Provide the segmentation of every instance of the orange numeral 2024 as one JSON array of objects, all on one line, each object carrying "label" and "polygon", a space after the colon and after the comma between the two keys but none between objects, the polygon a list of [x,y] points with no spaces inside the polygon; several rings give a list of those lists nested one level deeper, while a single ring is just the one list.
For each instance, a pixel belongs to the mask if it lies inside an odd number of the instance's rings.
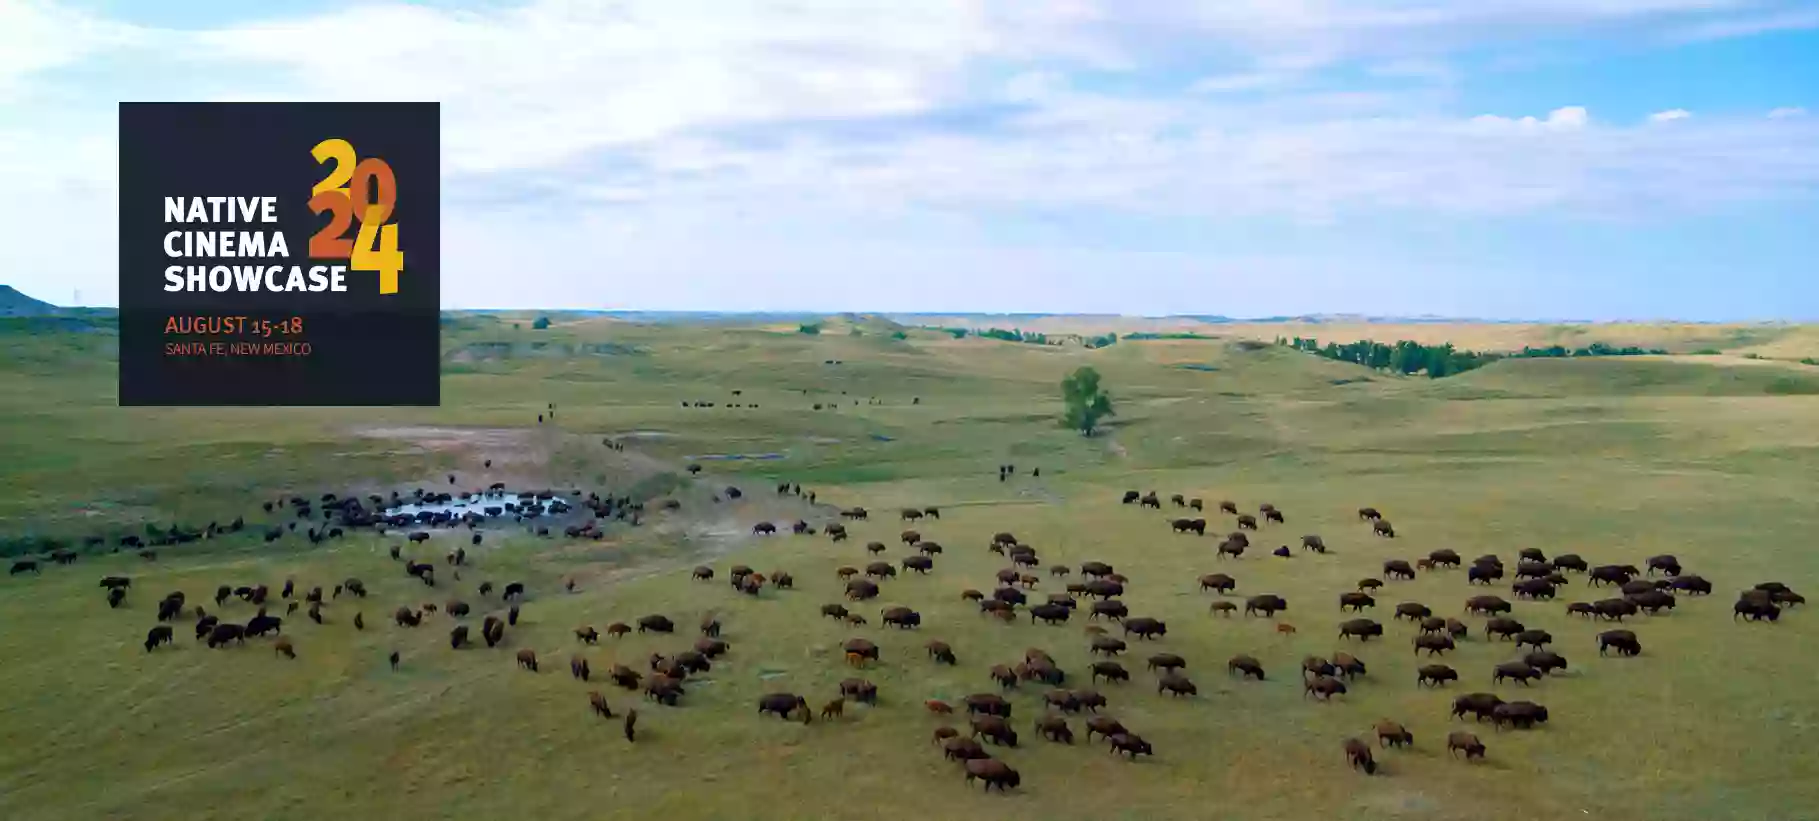
[{"label": "orange numeral 2024", "polygon": [[[308,242],[308,253],[311,258],[349,260],[349,270],[377,272],[382,295],[398,293],[398,281],[404,265],[403,253],[398,249],[398,224],[385,222],[393,212],[397,193],[395,176],[389,164],[376,156],[356,161],[357,155],[351,144],[342,138],[323,140],[312,149],[312,155],[320,164],[332,164],[329,174],[314,186],[308,205],[314,214],[330,213],[330,219]],[[360,224],[356,237],[351,239],[345,234],[357,216]]]}]

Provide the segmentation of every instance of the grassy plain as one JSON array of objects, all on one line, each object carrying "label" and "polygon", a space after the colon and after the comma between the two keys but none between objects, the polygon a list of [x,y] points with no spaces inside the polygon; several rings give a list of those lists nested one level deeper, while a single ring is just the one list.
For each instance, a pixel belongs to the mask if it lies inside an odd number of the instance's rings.
[{"label": "grassy plain", "polygon": [[[1507,361],[1442,381],[1387,376],[1279,348],[1245,349],[1229,339],[1125,342],[1094,352],[910,332],[904,341],[834,323],[818,337],[777,329],[565,321],[542,333],[488,317],[461,317],[447,327],[443,408],[432,410],[132,410],[115,408],[108,332],[12,333],[0,339],[0,536],[129,532],[148,522],[227,520],[281,494],[343,493],[489,483],[671,493],[685,506],[599,542],[492,536],[462,580],[426,590],[385,557],[388,539],[367,533],[325,547],[241,537],[164,550],[156,563],[103,553],[0,585],[0,819],[441,818],[892,819],[1803,819],[1819,800],[1819,699],[1812,695],[1819,630],[1802,607],[1771,626],[1732,622],[1735,591],[1771,578],[1805,590],[1819,574],[1813,476],[1819,476],[1819,369],[1721,356]],[[998,530],[1011,530],[1053,564],[1106,560],[1128,575],[1131,611],[1167,619],[1171,633],[1154,647],[1186,656],[1198,699],[1158,697],[1135,644],[1130,685],[1104,685],[1114,715],[1153,743],[1158,755],[1131,764],[1084,742],[1070,748],[1034,739],[999,754],[1024,774],[1010,796],[969,791],[928,740],[938,723],[919,704],[993,689],[984,670],[1040,645],[1074,675],[1088,663],[1081,619],[1061,628],[983,620],[958,591],[987,587],[1002,561],[983,547]],[[1612,563],[1672,552],[1719,591],[1633,625],[1646,647],[1639,659],[1598,658],[1591,636],[1605,627],[1567,619],[1562,602],[1593,597],[1578,578],[1557,603],[1517,603],[1518,618],[1553,632],[1571,670],[1532,687],[1490,685],[1491,666],[1515,654],[1474,634],[1449,660],[1466,680],[1441,692],[1416,688],[1408,627],[1389,619],[1394,603],[1419,600],[1450,616],[1470,593],[1459,571],[1390,584],[1378,598],[1387,640],[1356,647],[1336,642],[1337,597],[1390,558],[1415,559],[1439,547],[1506,557],[1527,546]],[[287,620],[299,659],[276,658],[264,642],[212,653],[179,630],[175,648],[140,649],[158,596],[178,588],[201,600],[219,583],[327,584],[361,576],[374,595],[330,604],[327,625]],[[568,678],[563,662],[578,650],[599,670],[685,647],[694,636],[633,637],[580,649],[570,631],[660,611],[688,629],[711,609],[734,650],[673,709]],[[882,540],[901,558],[895,509],[938,504],[944,516],[917,529],[948,547],[932,574],[888,581],[877,606],[908,604],[924,614],[918,631],[847,628],[814,614],[840,596],[835,567],[865,562],[864,542]],[[1163,514],[1117,504],[1126,488],[1280,506],[1289,520],[1254,539],[1262,549],[1321,533],[1332,554],[1213,560],[1214,539],[1171,535]],[[480,579],[527,581],[532,593],[507,647],[539,650],[543,674],[516,671],[507,650],[449,650],[446,615],[410,632],[382,617],[400,604],[460,597],[488,613],[472,588]],[[758,694],[792,689],[819,705],[848,674],[836,647],[854,634],[879,641],[881,705],[804,727],[754,715]],[[1449,699],[1472,689],[1543,702],[1554,720],[1532,733],[1475,728],[1491,750],[1478,766],[1448,759]],[[1118,404],[1112,427],[1090,440],[1057,428],[1059,379],[1083,363],[1100,369]],[[1649,333],[1536,336],[1537,340],[1745,350],[1812,334],[1660,326]],[[1281,593],[1299,633],[1281,637],[1267,619],[1213,618],[1193,579],[1218,569],[1237,576],[1240,594]],[[1330,705],[1301,697],[1298,660],[1340,649],[1360,655],[1371,673]],[[1346,769],[1338,744],[1387,716],[1415,732],[1414,751],[1379,753],[1385,775],[1367,779]],[[818,537],[749,537],[757,520],[830,519],[834,505],[874,510],[842,546]],[[733,561],[795,574],[798,589],[740,598],[722,580]],[[643,716],[635,747],[586,711],[594,687]],[[135,577],[127,605],[109,611],[94,581],[107,572]],[[1374,540],[1352,511],[1368,503],[1386,511],[1402,538]],[[1268,682],[1230,680],[1223,662],[1237,652],[1263,660]],[[937,637],[955,645],[958,668],[931,666],[920,645]],[[784,479],[820,493],[820,508],[771,494]],[[1039,688],[1014,696],[1020,733],[1038,712]],[[691,399],[756,403],[758,408],[680,408]],[[702,560],[723,572],[711,585],[687,579]],[[708,498],[726,484],[748,491],[737,504]],[[534,415],[553,401],[558,421],[539,427]],[[691,460],[707,467],[696,483],[679,478]],[[1000,484],[994,467],[1007,461],[1021,474]]]}]

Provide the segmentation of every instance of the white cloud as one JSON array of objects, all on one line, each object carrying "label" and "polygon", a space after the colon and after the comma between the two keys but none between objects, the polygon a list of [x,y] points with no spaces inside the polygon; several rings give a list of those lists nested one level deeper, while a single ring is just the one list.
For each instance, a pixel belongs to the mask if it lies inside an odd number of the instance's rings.
[{"label": "white cloud", "polygon": [[[1155,215],[1211,223],[1237,216],[1318,220],[1381,211],[1479,215],[1566,211],[1619,215],[1808,191],[1819,185],[1819,126],[1784,109],[1739,121],[1709,112],[1669,129],[1597,123],[1583,106],[1559,107],[1542,116],[1453,116],[1446,55],[1463,47],[1597,25],[1672,25],[1747,5],[1740,0],[1410,0],[1362,5],[1331,0],[1182,0],[1174,3],[996,0],[624,0],[615,4],[549,0],[463,12],[387,3],[203,31],[149,30],[73,13],[41,0],[0,0],[0,103],[8,86],[41,79],[31,112],[0,109],[0,178],[21,195],[0,206],[0,221],[66,250],[33,258],[15,246],[0,252],[0,270],[104,271],[84,293],[111,292],[112,246],[71,233],[68,225],[113,223],[112,91],[59,84],[53,70],[126,48],[125,69],[146,86],[140,99],[441,99],[449,226],[486,224],[508,198],[554,199],[638,243],[645,270],[676,270],[721,246],[699,237],[728,232],[748,238],[797,221],[829,225],[918,211],[986,222],[994,214],[1052,210]],[[1234,70],[1160,91],[1145,72],[1180,54],[1219,58]],[[463,258],[488,259],[518,240],[505,231],[447,232]],[[1082,65],[1115,71],[1120,91],[1069,80]],[[1324,69],[1352,60],[1366,69],[1341,88],[1325,82]],[[207,88],[172,80],[174,69],[211,74]],[[590,232],[551,253],[586,257]],[[50,197],[60,208],[25,207]],[[1435,80],[1375,84],[1372,78]]]},{"label": "white cloud", "polygon": [[110,21],[64,7],[48,0],[6,0],[0,3],[0,101],[17,89],[17,85],[33,74],[71,64],[98,53],[143,42],[149,34],[137,27]]},{"label": "white cloud", "polygon": [[1767,116],[1771,119],[1783,119],[1806,116],[1807,112],[1806,109],[1799,107],[1779,107],[1770,111]]},{"label": "white cloud", "polygon": [[1490,129],[1513,129],[1525,131],[1540,130],[1562,131],[1583,128],[1589,122],[1589,113],[1584,107],[1576,106],[1557,108],[1550,112],[1545,120],[1539,120],[1530,114],[1515,120],[1497,115],[1483,115],[1473,118],[1472,122],[1480,127]]},{"label": "white cloud", "polygon": [[1684,109],[1672,109],[1658,112],[1652,114],[1648,116],[1649,122],[1660,123],[1686,119],[1692,117],[1692,113]]},{"label": "white cloud", "polygon": [[1700,22],[1682,27],[1671,32],[1669,39],[1675,42],[1696,42],[1710,40],[1743,37],[1780,31],[1792,31],[1819,28],[1819,10],[1809,9],[1788,9],[1764,14],[1760,13]]}]

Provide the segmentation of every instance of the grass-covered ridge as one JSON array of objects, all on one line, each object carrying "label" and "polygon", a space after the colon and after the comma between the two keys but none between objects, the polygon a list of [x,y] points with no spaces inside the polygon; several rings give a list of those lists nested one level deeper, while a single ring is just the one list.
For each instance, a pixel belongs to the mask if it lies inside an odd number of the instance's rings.
[{"label": "grass-covered ridge", "polygon": [[[1409,379],[1268,344],[1275,336],[1206,325],[1197,337],[1133,339],[1123,330],[1016,321],[1049,336],[1120,334],[1111,346],[1017,344],[857,316],[736,322],[632,322],[615,316],[528,313],[451,315],[444,324],[444,407],[437,409],[117,409],[110,323],[0,325],[0,534],[26,550],[105,534],[110,546],[40,575],[0,576],[0,737],[22,740],[0,751],[0,819],[332,818],[999,819],[1801,819],[1819,796],[1811,749],[1819,706],[1799,695],[1819,656],[1819,628],[1803,606],[1769,626],[1732,622],[1736,591],[1773,578],[1809,592],[1819,574],[1811,477],[1819,474],[1819,409],[1801,327],[1737,335],[1703,325],[1612,329],[1606,343],[1722,354],[1504,359],[1447,379]],[[1022,772],[1023,786],[1005,796],[969,791],[928,740],[938,721],[920,704],[995,689],[985,670],[1039,646],[1088,687],[1083,617],[1057,628],[984,619],[959,591],[990,588],[1005,560],[984,548],[1002,530],[1040,550],[1036,601],[1060,588],[1047,566],[1105,560],[1130,577],[1125,603],[1170,625],[1154,648],[1132,641],[1130,684],[1101,684],[1112,714],[1153,743],[1157,756],[1130,764],[1094,744],[1053,745],[1028,732],[1045,689],[1027,684],[1011,695],[1021,746],[993,752]],[[1591,637],[1610,626],[1567,617],[1565,601],[1606,597],[1575,576],[1556,602],[1515,602],[1517,618],[1553,634],[1570,670],[1526,688],[1488,678],[1514,650],[1474,635],[1446,659],[1465,680],[1442,691],[1416,687],[1411,627],[1388,612],[1408,600],[1455,617],[1466,595],[1511,591],[1466,587],[1462,571],[1424,573],[1377,596],[1385,641],[1337,642],[1337,597],[1390,559],[1417,559],[1438,548],[1504,557],[1526,547],[1625,564],[1670,552],[1718,588],[1664,616],[1631,619],[1646,648],[1638,659],[1599,658]],[[406,576],[386,554],[396,538],[360,531],[316,547],[293,535],[267,546],[261,502],[279,496],[445,489],[500,483],[678,499],[682,510],[609,526],[602,541],[490,532],[456,582],[441,555],[464,530],[405,553],[440,566],[434,590]],[[180,619],[174,648],[139,646],[166,591],[244,622],[252,606],[211,601],[217,584],[331,585],[359,576],[372,595],[330,600],[324,626],[286,616],[297,660],[274,656],[269,639],[209,652]],[[1265,525],[1241,560],[1213,558],[1214,539],[1172,534],[1162,513],[1118,503],[1127,488],[1282,508],[1287,525]],[[900,507],[942,508],[915,528],[946,547],[929,576],[902,573],[850,628],[816,613],[841,596],[836,567],[865,565],[870,540],[902,560]],[[673,709],[643,701],[600,680],[606,668],[684,649],[707,612],[722,620],[732,651]],[[395,607],[460,598],[482,615],[504,611],[474,587],[523,580],[531,591],[505,648],[450,650],[444,613],[412,631],[391,625]],[[804,693],[817,709],[853,674],[878,684],[881,702],[805,727],[755,715],[755,698],[776,689]],[[1451,697],[1475,689],[1542,702],[1553,714],[1544,730],[1502,733],[1447,717]],[[1099,371],[1118,411],[1092,439],[1060,427],[1062,378],[1085,364]],[[120,534],[247,516],[248,533],[162,548],[156,562],[107,551]],[[1214,617],[1194,579],[1212,571],[1235,575],[1240,596],[1274,591],[1292,604],[1278,621]],[[1385,717],[1415,732],[1414,751],[1378,751],[1385,775],[1368,779],[1347,769],[1338,744]],[[1304,655],[1358,654],[1371,669],[1330,705],[1302,697],[1297,669]],[[1601,341],[1566,329],[1467,327],[1447,336],[1473,351]],[[848,540],[749,534],[757,521],[826,523],[852,504],[873,511]],[[573,629],[666,613],[682,631],[579,645]],[[1143,658],[1159,650],[1183,655],[1198,698],[1158,697]],[[724,581],[732,563],[793,573],[797,589],[740,597]],[[642,714],[637,745],[587,711],[590,688]],[[878,642],[883,662],[860,674],[840,663],[838,644],[857,635]],[[1450,760],[1443,738],[1464,727],[1491,746],[1482,766]],[[894,604],[922,612],[917,631],[881,629],[876,610]],[[95,581],[108,573],[134,577],[126,604],[109,610]],[[1241,652],[1264,662],[1266,682],[1228,677],[1224,661]],[[1399,538],[1374,539],[1354,511],[1382,508]],[[921,645],[934,638],[954,645],[960,665],[934,666]],[[1331,554],[1268,555],[1320,533]],[[594,682],[574,682],[563,666],[577,652],[591,660]],[[819,494],[817,505],[772,490],[784,480]],[[544,673],[517,671],[512,653],[537,651]],[[700,562],[719,571],[712,583],[688,578]],[[1210,534],[1235,526],[1209,509]]]}]

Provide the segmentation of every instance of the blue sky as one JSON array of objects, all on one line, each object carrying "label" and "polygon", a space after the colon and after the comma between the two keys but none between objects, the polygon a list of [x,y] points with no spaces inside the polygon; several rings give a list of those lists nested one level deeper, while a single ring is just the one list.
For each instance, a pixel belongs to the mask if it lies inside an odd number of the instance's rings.
[{"label": "blue sky", "polygon": [[115,104],[122,100],[442,100],[444,110],[443,294],[446,306],[720,310],[1047,311],[1254,316],[1324,312],[1535,318],[1819,319],[1819,4],[1778,0],[534,0],[407,4],[323,0],[0,0],[0,175],[17,194],[1,204],[0,281],[50,301],[115,305]]}]

